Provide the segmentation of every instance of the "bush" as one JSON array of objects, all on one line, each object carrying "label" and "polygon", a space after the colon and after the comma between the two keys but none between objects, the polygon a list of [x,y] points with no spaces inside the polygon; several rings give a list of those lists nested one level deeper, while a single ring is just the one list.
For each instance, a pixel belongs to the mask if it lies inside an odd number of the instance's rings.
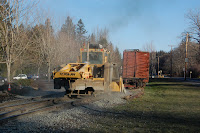
[{"label": "bush", "polygon": [[18,84],[16,85],[27,86],[31,86],[33,83],[34,82],[33,79],[19,79],[21,80],[16,80],[14,83]]}]

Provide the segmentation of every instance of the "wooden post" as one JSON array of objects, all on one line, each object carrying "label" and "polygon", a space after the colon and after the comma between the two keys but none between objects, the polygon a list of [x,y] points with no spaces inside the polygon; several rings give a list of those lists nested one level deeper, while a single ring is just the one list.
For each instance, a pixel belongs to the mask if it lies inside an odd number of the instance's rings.
[{"label": "wooden post", "polygon": [[186,81],[187,73],[187,52],[188,38],[188,34],[187,32],[186,41],[186,46],[185,53],[186,51],[185,56],[185,75],[184,76],[186,77],[184,77]]},{"label": "wooden post", "polygon": [[158,79],[159,77],[159,55],[158,57]]},{"label": "wooden post", "polygon": [[89,62],[89,43],[88,41],[87,50],[87,62]]},{"label": "wooden post", "polygon": [[170,69],[171,73],[170,71],[170,77],[174,76],[173,75],[173,71],[172,64],[173,64],[172,57],[172,47],[176,45],[167,45],[171,47],[170,57],[171,65],[171,71]]}]

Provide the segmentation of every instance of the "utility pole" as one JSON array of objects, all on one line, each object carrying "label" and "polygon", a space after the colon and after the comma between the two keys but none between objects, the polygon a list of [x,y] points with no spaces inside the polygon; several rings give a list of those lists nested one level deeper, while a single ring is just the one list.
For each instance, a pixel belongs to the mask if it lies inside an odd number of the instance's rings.
[{"label": "utility pole", "polygon": [[174,45],[167,45],[171,47],[170,57],[171,67],[170,74],[170,76],[171,78],[173,73],[172,68],[172,62],[173,64],[172,59],[172,47],[176,46]]},{"label": "utility pole", "polygon": [[158,57],[158,79],[159,77],[159,55]]},{"label": "utility pole", "polygon": [[187,64],[188,60],[187,56],[187,52],[188,38],[188,34],[189,36],[188,32],[186,36],[186,41],[185,54],[185,72],[184,77],[186,81],[187,73],[186,75],[187,71]]},{"label": "utility pole", "polygon": [[89,62],[89,45],[90,45],[88,41],[87,50],[87,62]]}]

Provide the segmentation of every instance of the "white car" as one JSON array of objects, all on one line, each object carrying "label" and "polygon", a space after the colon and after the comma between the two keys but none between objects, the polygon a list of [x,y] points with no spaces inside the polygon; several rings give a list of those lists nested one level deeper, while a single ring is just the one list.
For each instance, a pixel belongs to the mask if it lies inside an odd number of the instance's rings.
[{"label": "white car", "polygon": [[26,74],[20,74],[16,77],[14,77],[12,78],[18,80],[21,79],[28,79]]}]

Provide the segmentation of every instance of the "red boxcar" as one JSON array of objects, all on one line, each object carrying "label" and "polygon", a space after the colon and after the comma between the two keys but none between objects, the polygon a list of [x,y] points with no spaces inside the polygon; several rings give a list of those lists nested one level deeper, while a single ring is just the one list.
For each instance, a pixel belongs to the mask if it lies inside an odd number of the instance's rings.
[{"label": "red boxcar", "polygon": [[145,85],[149,80],[149,54],[148,52],[144,52],[137,50],[139,49],[134,49],[132,50],[125,50],[123,53],[123,67],[122,76],[124,81],[125,87],[140,87]]}]

